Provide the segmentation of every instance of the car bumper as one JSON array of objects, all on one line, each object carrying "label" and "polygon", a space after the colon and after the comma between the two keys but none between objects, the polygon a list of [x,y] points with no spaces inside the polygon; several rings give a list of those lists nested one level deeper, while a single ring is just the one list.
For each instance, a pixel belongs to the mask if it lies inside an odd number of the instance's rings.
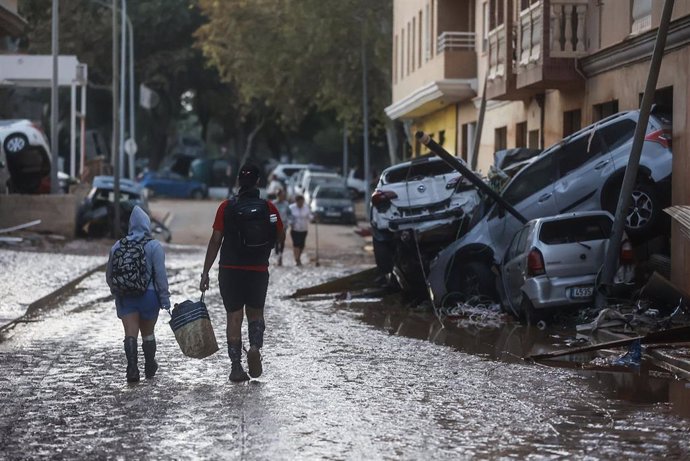
[{"label": "car bumper", "polygon": [[440,212],[424,215],[390,219],[388,225],[391,230],[404,230],[414,228],[421,231],[418,227],[419,224],[430,224],[424,228],[430,228],[442,224],[446,224],[461,218],[466,214],[462,208],[457,208],[455,209],[451,209]]},{"label": "car bumper", "polygon": [[[594,298],[594,288],[596,273],[591,275],[568,277],[552,277],[544,276],[529,278],[523,285],[522,290],[531,301],[535,309],[547,309],[557,307],[563,307],[592,302]],[[575,288],[591,288],[591,296],[584,297],[575,295]]]}]

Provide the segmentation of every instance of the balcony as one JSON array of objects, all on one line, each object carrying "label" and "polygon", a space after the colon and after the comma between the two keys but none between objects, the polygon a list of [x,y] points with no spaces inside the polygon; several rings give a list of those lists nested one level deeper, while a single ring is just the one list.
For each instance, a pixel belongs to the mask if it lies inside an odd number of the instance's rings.
[{"label": "balcony", "polygon": [[443,32],[438,36],[437,45],[437,52],[440,53],[457,50],[474,51],[475,47],[475,32]]},{"label": "balcony", "polygon": [[[530,89],[537,91],[548,89],[564,89],[582,86],[581,78],[576,72],[574,59],[587,55],[587,46],[586,27],[588,8],[588,0],[550,0],[550,11],[546,11],[544,1],[540,1],[521,11],[517,20],[516,85],[517,89]],[[547,18],[546,24],[543,18]]]}]

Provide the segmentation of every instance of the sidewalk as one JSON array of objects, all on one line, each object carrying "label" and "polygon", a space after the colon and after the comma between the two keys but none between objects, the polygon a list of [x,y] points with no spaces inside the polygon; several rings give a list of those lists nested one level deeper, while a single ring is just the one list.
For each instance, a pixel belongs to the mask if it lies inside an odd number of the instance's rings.
[{"label": "sidewalk", "polygon": [[41,253],[0,249],[0,267],[4,268],[0,274],[0,290],[4,294],[0,299],[0,329],[23,316],[31,305],[83,275],[103,265],[108,260],[103,256],[80,256],[55,253]]}]

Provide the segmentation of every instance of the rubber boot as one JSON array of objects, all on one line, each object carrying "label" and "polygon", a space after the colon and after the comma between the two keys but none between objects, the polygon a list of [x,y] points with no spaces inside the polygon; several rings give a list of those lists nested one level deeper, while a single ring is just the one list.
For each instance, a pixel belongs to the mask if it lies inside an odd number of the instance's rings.
[{"label": "rubber boot", "polygon": [[137,363],[138,361],[138,355],[137,338],[128,335],[124,340],[124,346],[127,362],[126,378],[128,382],[138,382],[140,379],[140,375]]},{"label": "rubber boot", "polygon": [[237,342],[228,344],[228,354],[231,360],[231,372],[229,376],[230,381],[235,382],[239,382],[246,381],[250,379],[249,377],[243,368],[241,363],[242,349],[242,342]]},{"label": "rubber boot", "polygon": [[247,352],[247,358],[249,375],[253,378],[257,378],[261,376],[262,372],[262,362],[260,350],[263,345],[263,339],[265,328],[265,323],[262,319],[249,322],[248,327],[248,333],[250,345],[250,348]]},{"label": "rubber boot", "polygon": [[144,340],[142,343],[142,348],[144,353],[145,363],[145,377],[149,379],[153,378],[158,368],[158,365],[155,358],[157,347],[155,339],[153,340]]}]

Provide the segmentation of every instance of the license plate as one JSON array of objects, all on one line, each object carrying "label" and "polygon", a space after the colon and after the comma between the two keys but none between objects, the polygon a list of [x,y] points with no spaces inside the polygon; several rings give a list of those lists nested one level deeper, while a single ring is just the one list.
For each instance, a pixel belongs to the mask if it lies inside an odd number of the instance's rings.
[{"label": "license plate", "polygon": [[593,296],[593,289],[592,285],[587,287],[577,287],[571,288],[570,293],[572,298],[589,298]]},{"label": "license plate", "polygon": [[341,213],[339,212],[327,212],[324,214],[328,217],[337,217],[341,216]]}]

